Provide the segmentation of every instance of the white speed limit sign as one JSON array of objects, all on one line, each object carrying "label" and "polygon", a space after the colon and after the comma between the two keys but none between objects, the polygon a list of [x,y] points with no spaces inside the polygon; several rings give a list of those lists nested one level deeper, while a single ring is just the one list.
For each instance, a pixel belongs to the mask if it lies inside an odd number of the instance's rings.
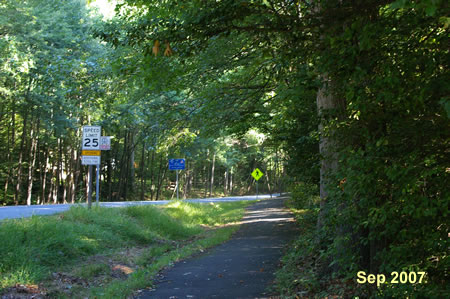
[{"label": "white speed limit sign", "polygon": [[101,127],[99,126],[83,126],[82,145],[82,150],[99,150],[100,148]]}]

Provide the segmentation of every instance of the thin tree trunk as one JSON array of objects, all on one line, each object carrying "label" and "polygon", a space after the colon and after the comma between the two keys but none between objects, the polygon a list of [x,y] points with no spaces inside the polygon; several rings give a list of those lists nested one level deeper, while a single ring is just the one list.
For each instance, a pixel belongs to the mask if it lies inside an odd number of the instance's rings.
[{"label": "thin tree trunk", "polygon": [[191,193],[194,180],[195,171],[195,167],[194,169],[193,165],[189,171],[188,183],[187,190],[187,197],[189,197]]},{"label": "thin tree trunk", "polygon": [[[161,196],[162,187],[164,180],[166,176],[168,166],[167,163],[169,162],[165,163],[165,168],[164,166],[163,171],[161,179],[159,183],[158,190],[158,192],[157,197],[160,198]],[[162,159],[161,162],[163,161]],[[163,158],[162,156],[161,158]]]},{"label": "thin tree trunk", "polygon": [[227,196],[228,191],[228,187],[229,173],[229,168],[227,167],[225,172],[224,175],[224,196]]},{"label": "thin tree trunk", "polygon": [[184,177],[183,175],[184,179],[183,192],[183,199],[186,199],[188,183],[188,175],[189,169],[188,165],[189,161],[186,161],[186,171],[184,173]]},{"label": "thin tree trunk", "polygon": [[131,150],[130,156],[130,160],[129,164],[130,170],[129,184],[131,193],[134,194],[135,187],[134,189],[135,176],[135,135],[134,131],[130,131],[130,152]]},{"label": "thin tree trunk", "polygon": [[[151,159],[149,167],[150,171],[150,190],[151,198],[150,198],[153,202],[155,188],[154,183],[154,173],[153,168],[154,164],[155,150],[152,150],[152,152]],[[148,152],[148,155],[150,155],[150,152]]]},{"label": "thin tree trunk", "polygon": [[56,172],[55,161],[52,161],[51,165],[51,169],[50,186],[48,196],[48,201],[46,202],[50,202],[53,201],[53,203],[57,203],[57,199],[55,193],[56,189],[56,181],[55,176],[56,178]]},{"label": "thin tree trunk", "polygon": [[213,157],[211,170],[211,174],[210,189],[209,196],[211,197],[213,193],[214,179],[215,162],[215,159],[216,155],[217,154],[213,153]]},{"label": "thin tree trunk", "polygon": [[[13,99],[12,101],[12,102],[11,125],[8,121],[8,147],[6,148],[10,149],[7,154],[7,159],[9,167],[10,166],[12,157],[11,152],[14,150],[15,144],[15,102]],[[4,189],[4,199],[7,200],[8,189],[9,181],[10,176],[11,178],[12,167],[8,168],[8,173],[6,177]],[[11,139],[9,133],[11,129]]]},{"label": "thin tree trunk", "polygon": [[160,200],[159,199],[160,189],[160,183],[162,168],[163,158],[161,154],[159,164],[159,168],[156,180],[156,201]]},{"label": "thin tree trunk", "polygon": [[31,205],[32,194],[33,180],[34,169],[36,161],[36,157],[38,140],[40,121],[38,118],[36,126],[36,131],[34,131],[33,126],[32,126],[30,135],[31,139],[30,160],[31,162],[28,169],[28,179],[27,200],[27,205]]},{"label": "thin tree trunk", "polygon": [[20,190],[21,186],[22,168],[23,157],[26,133],[27,121],[27,114],[25,114],[23,121],[23,127],[21,139],[21,143],[19,155],[18,169],[17,172],[17,179],[16,188],[14,196],[14,204],[17,205],[19,204]]},{"label": "thin tree trunk", "polygon": [[124,135],[124,144],[123,149],[122,156],[120,160],[120,165],[119,180],[118,185],[119,183],[118,189],[117,196],[116,200],[120,200],[121,197],[123,197],[123,190],[125,181],[124,178],[124,171],[126,174],[127,165],[126,161],[127,161],[126,157],[128,140],[128,135],[126,132]]},{"label": "thin tree trunk", "polygon": [[141,201],[144,201],[145,197],[145,186],[146,182],[145,175],[145,141],[142,146],[141,157],[141,196]]},{"label": "thin tree trunk", "polygon": [[45,194],[46,188],[47,174],[48,170],[49,158],[49,154],[47,150],[44,150],[44,162],[45,160],[43,167],[41,168],[43,173],[41,183],[41,196],[42,204],[45,204],[46,202],[46,198]]},{"label": "thin tree trunk", "polygon": [[271,196],[272,198],[272,190],[270,184],[270,182],[269,171],[267,167],[266,171],[265,178],[267,185],[267,186],[269,193]]},{"label": "thin tree trunk", "polygon": [[205,180],[204,179],[205,186],[205,190],[204,195],[205,199],[207,197],[209,176],[209,168],[207,168],[207,163],[209,156],[209,149],[207,149],[206,159],[205,162],[204,168]]},{"label": "thin tree trunk", "polygon": [[230,195],[234,194],[233,193],[233,168],[231,168],[230,171],[230,176],[229,191]]},{"label": "thin tree trunk", "polygon": [[111,153],[109,150],[107,154],[106,154],[108,158],[107,159],[107,176],[108,194],[108,201],[112,201],[112,168],[111,157]]},{"label": "thin tree trunk", "polygon": [[76,189],[78,177],[78,161],[77,152],[75,148],[71,148],[71,160],[70,162],[72,166],[71,167],[71,183],[70,190],[71,188],[70,196],[70,200],[72,204],[75,203],[77,189]]}]

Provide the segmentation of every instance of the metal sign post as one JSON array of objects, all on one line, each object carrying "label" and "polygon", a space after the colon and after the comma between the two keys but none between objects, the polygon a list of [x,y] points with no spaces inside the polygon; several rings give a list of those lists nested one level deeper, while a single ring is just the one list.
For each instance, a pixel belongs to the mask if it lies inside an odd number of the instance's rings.
[{"label": "metal sign post", "polygon": [[256,199],[258,199],[259,192],[258,189],[258,179],[256,182],[256,193],[257,191]]},{"label": "metal sign post", "polygon": [[176,183],[177,201],[179,198],[179,170],[184,170],[185,168],[185,159],[169,159],[169,170],[176,170]]},{"label": "metal sign post", "polygon": [[99,183],[100,169],[100,165],[99,163],[96,167],[96,201],[98,207],[99,201]]},{"label": "metal sign post", "polygon": [[177,196],[177,200],[179,200],[179,187],[178,174],[179,170],[176,170],[176,188]]},{"label": "metal sign post", "polygon": [[263,172],[257,168],[255,168],[253,172],[251,174],[256,181],[256,193],[257,191],[256,199],[258,199],[259,192],[258,189],[258,183],[259,179],[263,176]]},{"label": "metal sign post", "polygon": [[88,208],[90,209],[92,205],[92,165],[97,165],[96,188],[96,199],[98,203],[99,189],[99,176],[100,154],[100,149],[99,145],[101,134],[101,126],[83,126],[82,132],[82,165],[89,165],[88,180]]},{"label": "metal sign post", "polygon": [[92,165],[89,165],[88,170],[88,209],[90,209],[92,205]]}]

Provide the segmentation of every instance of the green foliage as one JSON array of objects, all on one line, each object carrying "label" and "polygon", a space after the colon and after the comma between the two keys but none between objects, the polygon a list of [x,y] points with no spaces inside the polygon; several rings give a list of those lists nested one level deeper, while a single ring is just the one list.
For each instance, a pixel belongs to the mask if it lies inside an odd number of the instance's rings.
[{"label": "green foliage", "polygon": [[299,235],[285,250],[285,254],[282,259],[281,263],[281,267],[275,274],[275,283],[272,290],[283,296],[290,297],[313,297],[322,291],[326,290],[328,286],[323,286],[329,282],[322,280],[317,269],[315,261],[320,254],[320,248],[316,241],[318,231],[316,226],[318,211],[316,208],[318,198],[317,193],[317,186],[308,184],[300,183],[294,187],[291,194],[291,198],[287,205],[294,214],[300,231]]},{"label": "green foliage", "polygon": [[[205,117],[201,120],[213,130],[227,123],[227,132],[242,134],[256,127],[267,133],[272,144],[284,148],[294,181],[318,182],[318,160],[338,159],[338,166],[323,169],[322,179],[327,179],[325,186],[328,197],[322,199],[320,230],[316,234],[322,243],[320,258],[328,272],[342,279],[354,278],[356,271],[363,269],[376,273],[407,269],[418,269],[429,272],[429,284],[399,287],[385,286],[378,292],[398,296],[419,294],[437,296],[444,292],[443,276],[447,267],[448,229],[448,193],[445,182],[449,180],[447,159],[449,132],[447,105],[448,85],[447,6],[443,1],[367,1],[363,3],[335,1],[318,1],[316,6],[307,3],[248,1],[218,1],[207,4],[200,2],[156,4],[150,0],[141,2],[147,10],[130,11],[136,24],[132,24],[133,40],[146,50],[150,47],[145,38],[171,40],[184,63],[197,66],[200,73],[188,68],[185,79],[192,75],[189,84],[193,97],[200,99]],[[322,119],[317,119],[314,104],[315,91],[323,84],[328,88],[327,105],[337,97],[341,106],[321,111]],[[322,137],[336,146],[319,158],[317,151],[318,135],[316,127],[320,123]],[[320,83],[316,78],[322,78],[330,81]],[[367,290],[369,295],[376,294],[375,290]],[[202,86],[196,90],[196,81]],[[215,50],[219,55],[210,57]]]},{"label": "green foliage", "polygon": [[[109,274],[112,270],[104,262],[84,264],[77,268],[77,264],[93,256],[107,254],[111,256],[127,247],[152,245],[149,250],[136,257],[135,262],[142,267],[149,267],[148,272],[141,269],[135,272],[128,282],[134,282],[142,288],[149,280],[149,271],[154,274],[162,268],[175,260],[225,241],[237,227],[228,227],[224,230],[209,230],[205,236],[203,227],[237,222],[242,216],[249,201],[212,205],[175,202],[167,206],[160,207],[150,206],[135,206],[119,209],[95,207],[90,210],[80,206],[73,207],[68,211],[55,216],[37,216],[16,220],[4,220],[0,226],[0,249],[3,253],[0,257],[0,290],[17,284],[37,284],[49,278],[51,273],[65,269],[75,268],[73,275],[85,279]],[[199,241],[184,248],[184,241],[195,236],[200,237]],[[119,292],[128,294],[136,288],[132,284]],[[123,282],[114,283],[108,288],[115,289],[114,284],[123,285]],[[178,240],[176,242],[165,243],[169,240]],[[192,218],[185,217],[192,214]]]},{"label": "green foliage", "polygon": [[[319,258],[324,278],[354,279],[356,271],[384,273],[395,270],[416,269],[428,272],[429,283],[425,285],[384,286],[378,290],[362,290],[364,295],[435,297],[445,292],[443,279],[448,263],[448,177],[449,118],[448,31],[448,4],[442,0],[412,1],[282,1],[185,1],[125,0],[116,7],[117,17],[105,22],[88,17],[82,1],[66,1],[59,6],[53,1],[36,0],[27,2],[9,1],[0,6],[0,149],[7,154],[0,162],[0,202],[4,204],[25,203],[25,192],[33,195],[32,202],[44,202],[83,198],[85,171],[78,162],[79,134],[75,129],[88,122],[102,124],[106,135],[114,136],[112,150],[104,155],[102,161],[108,188],[102,188],[102,197],[111,200],[135,198],[140,186],[141,200],[174,195],[166,186],[175,180],[173,172],[167,172],[167,158],[186,157],[190,167],[181,174],[184,195],[214,193],[214,184],[224,191],[233,184],[228,193],[251,193],[254,183],[249,174],[255,166],[265,173],[264,189],[280,189],[285,181],[294,186],[293,194],[299,206],[317,207],[317,198],[311,199],[315,191],[309,184],[322,183],[321,217],[316,235],[321,245]],[[170,238],[187,237],[193,229],[170,219]],[[335,108],[317,111],[318,88],[325,88],[324,101],[329,104],[340,102]],[[174,56],[152,55],[156,39],[166,48],[169,42],[174,52]],[[197,216],[195,207],[186,207],[181,215],[210,224],[212,220]],[[155,224],[132,209],[128,213],[137,217],[136,224],[152,228]],[[323,154],[319,155],[319,140],[333,143],[335,148],[322,147]],[[110,49],[91,38],[90,32],[115,48]],[[37,164],[33,169],[33,140],[37,141]],[[119,223],[113,229],[123,229],[125,235],[133,234]],[[320,161],[330,162],[331,166],[320,169]],[[24,278],[34,271],[23,269]],[[144,234],[132,238],[154,238]]]},{"label": "green foliage", "polygon": [[[328,69],[339,87],[337,93],[347,96],[346,118],[336,125],[336,139],[343,141],[337,149],[340,163],[339,169],[333,176],[334,182],[346,182],[332,187],[327,204],[329,211],[327,229],[330,241],[329,254],[334,257],[345,277],[354,277],[359,270],[389,274],[393,271],[424,271],[428,273],[428,284],[388,285],[380,287],[380,296],[399,296],[440,297],[447,291],[442,276],[448,266],[447,237],[448,200],[450,196],[445,185],[448,180],[445,154],[448,143],[448,117],[441,103],[445,93],[447,76],[441,67],[449,50],[444,47],[445,36],[439,14],[443,12],[442,2],[428,3],[434,12],[418,4],[413,9],[407,8],[396,10],[398,1],[388,8],[381,7],[378,18],[368,23],[362,15],[356,13],[347,21],[352,24],[341,32],[335,32],[327,55],[321,59],[327,59]],[[340,238],[331,238],[337,226],[344,232]],[[353,55],[342,57],[342,49]],[[342,253],[342,247],[350,248],[347,253]],[[397,30],[385,30],[396,26]],[[336,64],[338,59],[344,62]]]},{"label": "green foliage", "polygon": [[318,195],[318,186],[310,183],[299,182],[292,186],[290,191],[291,193],[291,200],[289,206],[292,209],[315,209],[319,208],[320,197]]},{"label": "green foliage", "polygon": [[202,230],[197,226],[191,225],[185,221],[178,221],[171,217],[163,211],[162,213],[157,207],[151,206],[145,206],[141,207],[137,206],[134,206],[126,208],[125,213],[133,218],[138,220],[141,225],[150,229],[158,234],[158,235],[166,237],[170,239],[180,239],[188,237],[199,233]]},{"label": "green foliage", "polygon": [[176,219],[183,219],[185,222],[197,225],[218,226],[239,221],[243,216],[242,212],[244,207],[249,204],[244,201],[242,201],[223,203],[197,204],[178,201],[168,204],[166,208],[167,213],[172,217]]}]

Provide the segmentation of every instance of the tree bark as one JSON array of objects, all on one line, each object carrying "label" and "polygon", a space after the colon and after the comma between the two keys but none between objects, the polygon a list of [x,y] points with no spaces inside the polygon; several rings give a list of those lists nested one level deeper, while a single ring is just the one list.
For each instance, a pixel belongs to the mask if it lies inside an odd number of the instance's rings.
[{"label": "tree bark", "polygon": [[228,190],[228,184],[229,170],[227,166],[225,173],[224,174],[224,195],[227,196]]},{"label": "tree bark", "polygon": [[144,201],[145,197],[145,186],[146,182],[145,175],[145,142],[143,142],[141,154],[141,172],[140,170],[141,178],[141,197],[140,195],[141,201]]},{"label": "tree bark", "polygon": [[41,183],[41,198],[42,204],[45,204],[46,202],[46,198],[45,193],[46,189],[47,173],[48,172],[49,156],[48,151],[44,151],[44,161],[45,161],[43,166],[41,169],[41,170],[43,173]]},{"label": "tree bark", "polygon": [[[155,154],[155,150],[152,150],[152,153],[149,167],[150,171],[150,193],[151,199],[153,202],[155,188],[154,183],[154,173],[153,169]],[[150,155],[150,152],[148,152],[148,155]]]},{"label": "tree bark", "polygon": [[330,174],[337,170],[338,166],[337,147],[337,143],[333,136],[331,131],[326,128],[326,122],[325,117],[326,113],[333,110],[342,109],[342,103],[333,93],[333,88],[332,83],[325,74],[323,77],[324,84],[319,90],[316,99],[318,114],[320,120],[319,125],[320,140],[319,141],[319,151],[322,158],[320,172],[320,210],[317,225],[319,229],[323,226],[324,219],[326,216],[326,207],[328,192],[331,183],[329,179]]},{"label": "tree bark", "polygon": [[206,158],[204,166],[204,173],[205,177],[204,182],[204,195],[205,199],[207,197],[209,176],[209,168],[207,166],[209,155],[209,149],[207,149]]},{"label": "tree bark", "polygon": [[27,118],[27,114],[25,114],[23,121],[23,127],[21,139],[21,144],[20,148],[18,165],[17,174],[17,179],[15,192],[14,197],[14,204],[17,205],[19,204],[20,191],[21,185],[22,169],[22,165],[24,152],[24,148],[26,136]]},{"label": "tree bark", "polygon": [[232,195],[233,193],[233,169],[231,166],[230,173],[230,177],[229,190],[229,194]]},{"label": "tree bark", "polygon": [[130,168],[129,185],[128,185],[132,194],[134,194],[134,190],[136,189],[134,187],[135,177],[135,135],[134,130],[132,131],[130,131],[130,140],[129,144],[130,152],[130,159],[129,166]]},{"label": "tree bark", "polygon": [[209,196],[210,198],[213,194],[214,178],[215,163],[215,159],[216,155],[217,154],[213,153],[213,157],[211,171],[211,176],[210,187]]},{"label": "tree bark", "polygon": [[[15,107],[15,102],[13,99],[12,102],[11,122],[12,123],[8,122],[8,144],[7,148],[9,149],[7,156],[7,161],[9,166],[10,166],[11,162],[12,155],[11,154],[14,149],[15,145],[15,112],[16,114]],[[4,186],[4,200],[7,201],[8,190],[9,180],[12,172],[12,168],[13,167],[9,167]],[[11,134],[10,136],[10,132],[11,130]]]},{"label": "tree bark", "polygon": [[268,167],[266,170],[265,179],[267,186],[269,194],[272,196],[272,189],[270,185],[270,180]]},{"label": "tree bark", "polygon": [[27,199],[27,205],[31,205],[32,193],[33,181],[34,169],[36,161],[37,146],[38,140],[40,122],[38,118],[35,131],[32,126],[30,135],[31,137],[31,142],[30,157],[29,159],[31,162],[28,169],[28,178]]}]

